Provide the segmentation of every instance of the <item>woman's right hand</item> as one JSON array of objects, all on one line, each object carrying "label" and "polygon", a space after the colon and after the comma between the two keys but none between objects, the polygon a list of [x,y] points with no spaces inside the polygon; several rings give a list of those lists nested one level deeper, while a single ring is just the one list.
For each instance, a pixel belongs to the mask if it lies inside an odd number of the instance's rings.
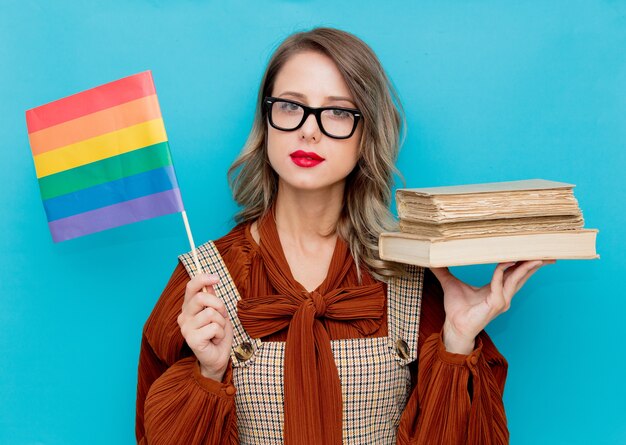
[{"label": "woman's right hand", "polygon": [[199,361],[202,375],[221,382],[228,365],[233,338],[233,330],[223,303],[215,294],[213,286],[220,281],[217,275],[199,274],[187,283],[181,314],[177,318],[183,336]]}]

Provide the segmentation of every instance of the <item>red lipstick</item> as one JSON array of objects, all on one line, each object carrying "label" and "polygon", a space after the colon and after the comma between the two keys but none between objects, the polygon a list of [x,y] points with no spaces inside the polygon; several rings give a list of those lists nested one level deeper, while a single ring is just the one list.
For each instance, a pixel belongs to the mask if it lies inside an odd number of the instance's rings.
[{"label": "red lipstick", "polygon": [[310,168],[315,166],[326,160],[314,152],[306,152],[301,150],[297,150],[290,154],[291,159],[297,166],[305,168]]}]

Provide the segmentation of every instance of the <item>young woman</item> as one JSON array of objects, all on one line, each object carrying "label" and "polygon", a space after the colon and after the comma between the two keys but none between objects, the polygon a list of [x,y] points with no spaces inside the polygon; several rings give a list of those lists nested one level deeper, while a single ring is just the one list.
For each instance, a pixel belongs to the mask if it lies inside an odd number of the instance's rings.
[{"label": "young woman", "polygon": [[196,274],[190,255],[184,255],[145,326],[139,365],[136,432],[138,441],[145,444],[393,444],[501,444],[509,442],[502,400],[507,364],[483,330],[492,319],[509,308],[512,297],[544,261],[497,265],[490,284],[478,289],[455,279],[446,268],[427,270],[381,261],[376,250],[379,233],[394,228],[389,206],[402,119],[400,103],[373,50],[355,36],[335,29],[320,28],[290,36],[278,47],[270,61],[260,87],[254,124],[246,146],[230,171],[235,200],[242,206],[235,227],[227,236],[198,248],[204,273]]}]

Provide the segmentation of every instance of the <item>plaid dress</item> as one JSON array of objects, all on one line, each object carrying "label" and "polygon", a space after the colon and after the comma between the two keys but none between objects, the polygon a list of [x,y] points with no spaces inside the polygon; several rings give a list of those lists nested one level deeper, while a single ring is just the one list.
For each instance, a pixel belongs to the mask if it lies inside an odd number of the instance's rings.
[{"label": "plaid dress", "polygon": [[[408,399],[411,383],[408,364],[417,359],[420,310],[424,269],[419,267],[411,267],[409,277],[392,279],[388,284],[388,337],[331,340],[331,346],[341,383],[343,406],[343,444],[361,444],[365,443],[388,444],[395,443],[396,430]],[[264,342],[257,338],[251,338],[243,328],[237,316],[237,306],[240,296],[224,262],[214,244],[209,242],[196,249],[203,271],[219,275],[221,281],[214,288],[217,296],[225,303],[234,331],[233,348],[231,352],[233,371],[233,382],[237,390],[235,398],[240,444],[283,444],[283,380],[284,342]],[[178,257],[191,277],[196,273],[191,252]]]}]

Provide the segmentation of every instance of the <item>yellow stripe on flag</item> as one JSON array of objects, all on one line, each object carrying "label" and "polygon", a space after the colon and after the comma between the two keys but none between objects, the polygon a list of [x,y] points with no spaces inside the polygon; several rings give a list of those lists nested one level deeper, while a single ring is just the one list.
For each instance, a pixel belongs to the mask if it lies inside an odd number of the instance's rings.
[{"label": "yellow stripe on flag", "polygon": [[34,161],[37,175],[40,178],[131,151],[151,145],[166,141],[167,137],[162,119],[159,118],[105,134],[43,153],[34,157]]}]

